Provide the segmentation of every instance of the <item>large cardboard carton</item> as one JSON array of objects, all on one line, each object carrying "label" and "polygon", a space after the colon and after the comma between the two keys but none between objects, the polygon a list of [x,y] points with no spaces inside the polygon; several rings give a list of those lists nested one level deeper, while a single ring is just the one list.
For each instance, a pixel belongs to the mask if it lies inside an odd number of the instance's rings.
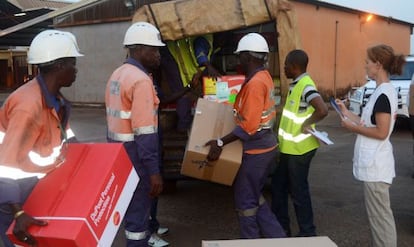
[{"label": "large cardboard carton", "polygon": [[274,246],[281,247],[338,247],[335,243],[327,237],[320,236],[322,237],[311,237],[289,238],[267,239],[254,239],[232,240],[226,240],[206,241],[202,241],[202,247],[254,247],[258,246],[263,247],[276,247]]},{"label": "large cardboard carton", "polygon": [[200,98],[197,103],[192,127],[183,162],[181,169],[181,174],[199,179],[206,180],[226,185],[232,185],[241,163],[242,153],[242,146],[240,141],[236,141],[229,144],[225,145],[218,161],[212,162],[207,162],[206,158],[210,147],[203,146],[210,140],[219,138],[229,133],[234,129],[235,125],[233,118],[233,110],[232,106],[203,99]]},{"label": "large cardboard carton", "polygon": [[[116,143],[102,143],[100,144],[69,144],[66,162],[39,181],[23,206],[25,211],[36,218],[46,220],[49,224],[43,227],[33,226],[28,230],[34,236],[38,242],[38,246],[45,247],[72,247],[111,246],[139,180],[138,176],[122,144]],[[15,239],[12,233],[13,224],[6,233],[17,245],[28,246]]]}]

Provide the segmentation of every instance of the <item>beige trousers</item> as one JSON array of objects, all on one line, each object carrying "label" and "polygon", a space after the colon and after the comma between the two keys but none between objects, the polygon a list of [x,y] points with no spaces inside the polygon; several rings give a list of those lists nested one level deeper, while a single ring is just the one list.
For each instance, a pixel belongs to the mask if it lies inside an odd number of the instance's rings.
[{"label": "beige trousers", "polygon": [[390,205],[389,190],[390,184],[385,183],[381,182],[364,182],[364,191],[365,205],[370,225],[372,245],[372,247],[397,247],[397,236],[394,218]]}]

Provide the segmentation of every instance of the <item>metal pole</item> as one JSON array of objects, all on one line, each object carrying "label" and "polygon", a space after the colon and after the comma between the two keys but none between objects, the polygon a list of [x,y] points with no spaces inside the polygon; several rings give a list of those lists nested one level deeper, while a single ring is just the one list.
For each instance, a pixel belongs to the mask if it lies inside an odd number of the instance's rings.
[{"label": "metal pole", "polygon": [[335,24],[335,38],[334,55],[334,75],[333,90],[334,98],[337,98],[336,86],[337,82],[337,59],[338,41],[338,29],[339,21],[337,20]]}]

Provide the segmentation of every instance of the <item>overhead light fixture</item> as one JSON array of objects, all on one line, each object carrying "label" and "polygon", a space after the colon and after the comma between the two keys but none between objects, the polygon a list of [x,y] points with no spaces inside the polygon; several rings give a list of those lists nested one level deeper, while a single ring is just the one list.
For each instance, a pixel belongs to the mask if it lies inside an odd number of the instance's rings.
[{"label": "overhead light fixture", "polygon": [[374,15],[371,14],[367,15],[365,19],[365,23],[371,21],[373,17],[373,16]]},{"label": "overhead light fixture", "polygon": [[367,15],[360,19],[360,32],[362,28],[362,25],[367,23],[371,21],[373,19],[373,15],[371,14],[367,14]]},{"label": "overhead light fixture", "polygon": [[124,0],[124,4],[126,8],[130,11],[134,11],[136,8],[137,4],[136,2],[138,1],[134,0]]},{"label": "overhead light fixture", "polygon": [[373,19],[373,15],[372,14],[368,14],[364,16],[361,18],[360,16],[360,23],[363,24],[364,24],[371,21]]},{"label": "overhead light fixture", "polygon": [[14,14],[15,17],[24,16],[27,14],[24,12],[20,12],[22,13],[18,13]]}]

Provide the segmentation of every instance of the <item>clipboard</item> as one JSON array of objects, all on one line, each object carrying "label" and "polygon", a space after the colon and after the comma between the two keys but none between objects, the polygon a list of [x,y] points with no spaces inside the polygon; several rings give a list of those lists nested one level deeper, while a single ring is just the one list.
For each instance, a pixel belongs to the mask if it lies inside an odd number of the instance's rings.
[{"label": "clipboard", "polygon": [[341,118],[343,120],[347,119],[348,120],[354,125],[358,125],[357,123],[353,121],[349,118],[344,115],[341,111],[339,107],[335,101],[335,100],[332,96],[330,99],[330,103],[335,110]]},{"label": "clipboard", "polygon": [[335,101],[335,100],[332,96],[330,99],[330,103],[331,105],[341,118],[344,119],[345,117],[341,111],[339,107]]},{"label": "clipboard", "polygon": [[334,144],[333,141],[330,140],[328,136],[328,133],[319,131],[315,129],[311,129],[307,131],[323,143],[327,145],[330,145]]}]

